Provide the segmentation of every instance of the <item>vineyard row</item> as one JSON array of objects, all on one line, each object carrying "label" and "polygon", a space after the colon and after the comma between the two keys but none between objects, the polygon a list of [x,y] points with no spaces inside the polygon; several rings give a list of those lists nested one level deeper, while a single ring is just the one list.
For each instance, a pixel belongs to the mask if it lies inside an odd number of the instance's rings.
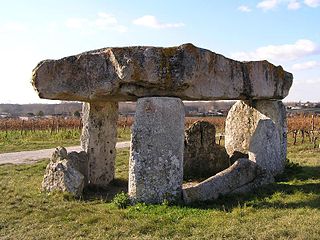
[{"label": "vineyard row", "polygon": [[[67,119],[61,118],[54,118],[52,119],[37,119],[31,120],[9,119],[0,119],[0,131],[17,130],[30,131],[40,130],[44,130],[57,131],[61,129],[82,129],[82,123],[81,119],[77,118],[71,118]],[[320,131],[320,116],[302,116],[298,115],[287,118],[288,132],[301,131],[307,133],[310,131]],[[218,130],[222,132],[224,131],[225,117],[186,117],[186,127],[188,127],[194,122],[199,120],[203,121],[207,121],[215,125]],[[117,125],[123,128],[131,127],[133,123],[133,117],[119,117]]]}]

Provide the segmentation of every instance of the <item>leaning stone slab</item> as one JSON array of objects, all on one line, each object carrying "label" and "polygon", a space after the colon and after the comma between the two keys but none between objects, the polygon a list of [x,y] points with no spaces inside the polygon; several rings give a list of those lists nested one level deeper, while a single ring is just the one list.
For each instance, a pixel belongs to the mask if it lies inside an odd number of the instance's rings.
[{"label": "leaning stone slab", "polygon": [[114,179],[114,174],[115,170],[114,166],[116,154],[117,129],[118,109],[118,102],[92,102],[90,103],[84,103],[83,108],[83,126],[81,138],[81,144],[82,148],[88,155],[89,160],[88,173],[88,181],[90,185],[105,187]]},{"label": "leaning stone slab", "polygon": [[155,47],[139,47],[105,48],[83,53],[58,60],[46,60],[39,63],[33,71],[32,83],[40,98],[90,102],[95,101],[129,101],[136,100],[140,97],[155,96],[165,96],[176,97],[186,100],[207,100],[282,99],[287,96],[292,83],[293,76],[280,66],[275,66],[266,61],[259,61],[241,62],[230,59],[205,49],[199,48],[191,44],[185,44],[180,46],[167,48]]},{"label": "leaning stone slab", "polygon": [[229,194],[236,191],[237,189],[250,190],[242,187],[246,185],[251,182],[252,182],[260,175],[261,171],[256,163],[244,158],[242,158],[237,160],[234,164],[225,170],[194,186],[188,187],[183,188],[183,198],[186,203],[201,201],[213,200],[218,198],[219,196]]},{"label": "leaning stone slab", "polygon": [[200,178],[204,178],[212,176],[230,166],[229,157],[224,147],[221,146],[215,143],[216,130],[214,125],[208,122],[204,121],[197,121],[188,128],[185,132],[185,136],[184,159],[183,163],[184,167],[184,179]]},{"label": "leaning stone slab", "polygon": [[157,203],[163,202],[164,200],[173,201],[180,199],[183,177],[183,159],[184,137],[184,107],[182,102],[179,98],[156,97],[138,99],[135,117],[135,121],[132,129],[131,148],[129,164],[129,194],[134,202]]},{"label": "leaning stone slab", "polygon": [[255,101],[238,101],[230,110],[226,119],[225,134],[225,146],[229,156],[243,155],[247,154],[250,160],[254,161],[262,168],[274,176],[282,172],[284,168],[286,159],[286,151],[287,141],[286,134],[287,130],[286,121],[286,112],[285,107],[281,101],[259,100]]},{"label": "leaning stone slab", "polygon": [[81,153],[73,152],[67,154],[66,149],[62,147],[58,147],[53,154],[51,159],[49,163],[46,168],[45,173],[42,184],[42,190],[50,192],[53,191],[61,191],[68,192],[76,196],[82,196],[83,189],[86,184],[86,177],[87,172],[88,158],[85,152],[79,152]]}]

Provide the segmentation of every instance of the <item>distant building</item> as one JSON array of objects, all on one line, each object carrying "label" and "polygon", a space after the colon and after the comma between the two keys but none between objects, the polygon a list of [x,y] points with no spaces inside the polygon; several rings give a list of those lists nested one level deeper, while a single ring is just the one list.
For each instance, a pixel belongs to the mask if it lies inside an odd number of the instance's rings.
[{"label": "distant building", "polygon": [[22,120],[27,121],[35,118],[33,117],[20,116],[19,119]]},{"label": "distant building", "polygon": [[0,114],[0,118],[10,118],[11,116],[11,114],[6,112],[1,112]]},{"label": "distant building", "polygon": [[300,106],[292,106],[291,109],[294,110],[301,110],[303,108]]}]

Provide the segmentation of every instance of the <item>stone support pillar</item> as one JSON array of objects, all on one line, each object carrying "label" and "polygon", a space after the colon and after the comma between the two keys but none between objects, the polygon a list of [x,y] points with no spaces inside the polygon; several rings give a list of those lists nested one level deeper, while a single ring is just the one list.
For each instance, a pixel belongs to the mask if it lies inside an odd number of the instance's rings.
[{"label": "stone support pillar", "polygon": [[156,203],[160,203],[164,200],[173,201],[181,198],[181,193],[183,177],[183,163],[184,141],[184,107],[182,102],[179,98],[163,97],[147,97],[138,99],[135,116],[135,121],[132,129],[131,148],[129,166],[129,194],[133,200],[137,202]]},{"label": "stone support pillar", "polygon": [[118,102],[92,102],[83,104],[83,126],[81,138],[81,147],[87,152],[89,160],[88,165],[88,180],[90,185],[93,185],[103,187],[107,186],[114,178],[114,165],[116,154],[117,130],[118,108]]},{"label": "stone support pillar", "polygon": [[240,101],[236,102],[229,112],[226,120],[225,133],[225,146],[229,156],[235,155],[242,156],[238,153],[248,154],[249,159],[255,162],[273,176],[282,172],[284,168],[286,157],[287,141],[286,134],[287,130],[286,119],[286,111],[285,107],[281,101],[265,100],[256,100],[252,101]]}]

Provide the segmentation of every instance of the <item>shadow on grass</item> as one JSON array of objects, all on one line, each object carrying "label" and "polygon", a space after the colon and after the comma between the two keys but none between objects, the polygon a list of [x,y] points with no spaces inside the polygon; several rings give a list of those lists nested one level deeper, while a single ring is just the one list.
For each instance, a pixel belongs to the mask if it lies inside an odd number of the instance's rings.
[{"label": "shadow on grass", "polygon": [[102,200],[107,202],[111,202],[114,197],[117,193],[123,192],[127,192],[128,190],[128,180],[124,179],[114,179],[109,185],[108,187],[101,187],[89,186],[84,189],[83,196],[83,200],[86,201]]},{"label": "shadow on grass", "polygon": [[[187,206],[187,207],[205,209],[219,209],[225,211],[232,211],[232,209],[237,208],[243,206],[251,206],[258,209],[265,208],[274,208],[289,209],[304,208],[304,207],[320,209],[320,183],[311,183],[295,185],[291,184],[276,183],[270,184],[259,190],[253,191],[247,194],[239,195],[235,195],[223,196],[218,199],[214,201],[198,202]],[[294,201],[286,202],[286,198],[299,192],[305,194],[315,194],[316,196],[311,199],[298,199],[298,197],[295,197]],[[277,195],[274,197],[272,196]]]},{"label": "shadow on grass", "polygon": [[319,180],[320,178],[320,166],[300,166],[299,164],[293,163],[288,161],[285,168],[284,173],[281,174],[276,177],[276,181],[279,182],[286,182],[296,180],[304,181],[312,179],[315,180]]},{"label": "shadow on grass", "polygon": [[[178,206],[190,208],[209,209],[219,209],[225,211],[229,211],[240,206],[251,206],[255,208],[281,208],[285,209],[292,208],[301,208],[306,207],[320,209],[320,181],[315,183],[309,181],[320,180],[320,166],[300,166],[300,165],[288,162],[284,173],[276,177],[276,182],[252,191],[246,194],[236,195],[222,196],[216,200],[212,201],[198,202],[188,205],[182,204],[178,204]],[[85,201],[89,201],[102,200],[110,203],[117,193],[128,191],[128,179],[114,179],[107,188],[88,187],[84,190],[83,199]],[[314,194],[314,196],[310,198],[298,198],[302,195]],[[294,198],[290,202],[286,201],[289,198]],[[293,195],[298,194],[297,197]]]}]

